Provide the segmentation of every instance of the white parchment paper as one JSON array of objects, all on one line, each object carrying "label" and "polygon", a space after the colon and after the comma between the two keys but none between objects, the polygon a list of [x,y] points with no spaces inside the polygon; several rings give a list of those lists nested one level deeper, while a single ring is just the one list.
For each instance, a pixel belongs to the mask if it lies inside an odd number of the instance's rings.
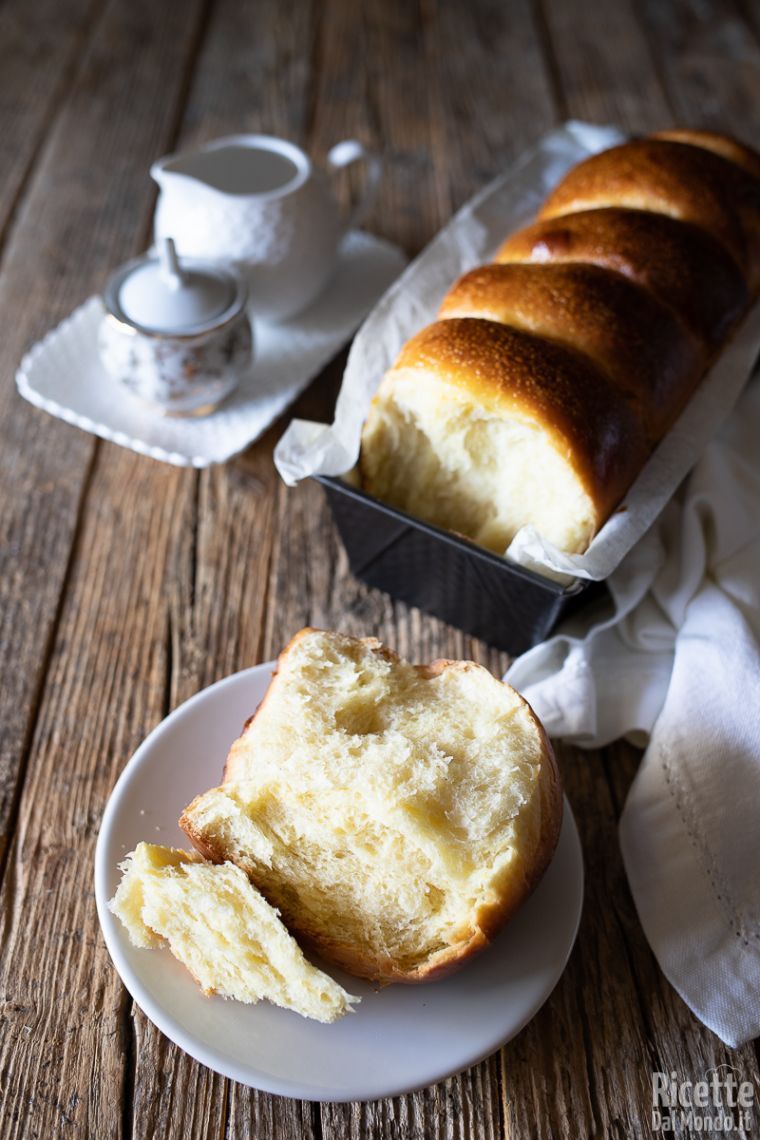
[{"label": "white parchment paper", "polygon": [[[275,449],[275,464],[288,485],[315,474],[339,476],[350,471],[358,460],[361,430],[374,394],[405,341],[434,319],[443,296],[458,276],[492,257],[505,238],[533,218],[546,195],[575,163],[624,139],[620,130],[572,121],[545,136],[506,172],[473,197],[452,219],[382,297],[363,324],[351,347],[332,426],[294,419]],[[520,529],[505,556],[544,575],[566,581],[578,578],[605,579],[648,529],[733,406],[760,352],[760,307],[755,306],[699,388],[679,420],[649,460],[622,503],[582,555],[566,555],[540,537],[531,526]]]}]

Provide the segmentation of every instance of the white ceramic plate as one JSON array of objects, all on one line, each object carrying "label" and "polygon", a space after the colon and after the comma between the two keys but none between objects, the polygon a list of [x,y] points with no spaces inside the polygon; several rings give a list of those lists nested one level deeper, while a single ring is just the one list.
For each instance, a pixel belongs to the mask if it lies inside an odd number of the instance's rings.
[{"label": "white ceramic plate", "polygon": [[123,928],[106,907],[119,882],[118,863],[142,840],[186,846],[175,820],[192,797],[220,780],[228,748],[265,693],[273,668],[272,662],[237,673],[197,694],[176,710],[150,734],[123,771],[105,811],[96,851],[95,884],[99,920],[114,964],[135,1001],[163,1033],[199,1061],[229,1078],[268,1092],[310,1100],[352,1101],[395,1095],[434,1083],[484,1058],[517,1033],[539,1010],[561,976],[575,939],[582,905],[583,871],[580,844],[568,802],[556,857],[535,893],[488,950],[453,977],[423,986],[389,986],[377,992],[371,985],[330,969],[343,986],[363,999],[357,1010],[333,1025],[322,1025],[263,1002],[253,1007],[204,995],[168,951],[133,948]]}]

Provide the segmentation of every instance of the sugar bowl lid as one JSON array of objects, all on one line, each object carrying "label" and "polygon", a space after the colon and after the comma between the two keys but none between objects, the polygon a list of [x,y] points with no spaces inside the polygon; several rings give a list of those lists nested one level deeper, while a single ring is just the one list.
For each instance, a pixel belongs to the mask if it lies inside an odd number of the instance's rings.
[{"label": "sugar bowl lid", "polygon": [[120,322],[140,332],[160,336],[195,336],[218,328],[241,312],[247,302],[247,290],[241,278],[234,271],[194,259],[179,259],[173,239],[165,238],[159,243],[157,254],[150,252],[121,266],[108,281],[104,293],[104,302],[109,313]]}]

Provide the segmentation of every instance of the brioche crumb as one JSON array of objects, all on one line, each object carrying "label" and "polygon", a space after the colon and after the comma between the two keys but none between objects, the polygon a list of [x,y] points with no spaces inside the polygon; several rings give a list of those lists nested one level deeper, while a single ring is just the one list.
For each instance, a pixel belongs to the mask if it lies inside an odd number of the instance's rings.
[{"label": "brioche crumb", "polygon": [[592,502],[569,459],[538,421],[529,421],[524,416],[490,412],[475,401],[447,388],[440,379],[413,369],[396,369],[388,374],[376,397],[363,432],[361,466],[364,487],[374,496],[424,520],[467,537],[498,554],[504,554],[519,528],[530,524],[560,549],[571,552],[585,549],[594,531],[596,516]]},{"label": "brioche crumb", "polygon": [[188,969],[206,994],[216,993],[249,1004],[264,999],[318,1021],[331,1023],[350,1010],[359,999],[348,994],[333,979],[309,963],[279,917],[240,869],[230,863],[217,865],[206,862],[197,854],[141,842],[121,865],[124,875],[109,909],[123,922],[134,945],[148,949],[166,944],[177,959]]},{"label": "brioche crumb", "polygon": [[531,710],[518,694],[472,662],[442,662],[419,668],[402,661],[374,641],[307,629],[296,637],[280,659],[277,674],[259,711],[229,753],[224,785],[199,796],[179,821],[195,846],[209,858],[236,862],[281,912],[289,928],[327,957],[360,976],[382,980],[420,980],[481,947],[538,880],[555,846],[561,814],[559,783],[550,746]]}]

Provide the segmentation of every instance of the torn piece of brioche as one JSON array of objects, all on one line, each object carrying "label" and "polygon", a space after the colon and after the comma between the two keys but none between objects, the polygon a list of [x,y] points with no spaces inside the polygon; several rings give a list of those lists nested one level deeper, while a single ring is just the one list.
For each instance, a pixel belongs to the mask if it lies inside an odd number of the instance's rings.
[{"label": "torn piece of brioche", "polygon": [[263,999],[318,1021],[331,1022],[344,1015],[358,999],[348,994],[330,977],[310,964],[271,906],[237,867],[229,863],[218,865],[207,863],[198,854],[141,842],[121,866],[124,875],[109,909],[123,922],[134,945],[149,948],[167,944],[176,958],[187,968],[207,994],[215,993],[251,1004]]},{"label": "torn piece of brioche", "polygon": [[533,889],[551,860],[560,830],[562,801],[557,767],[547,737],[529,706],[515,691],[472,662],[444,661],[413,667],[375,641],[308,629],[296,635],[279,659],[277,671],[263,703],[229,753],[223,785],[197,797],[179,821],[196,848],[214,861],[230,860],[243,868],[300,940],[355,975],[382,981],[422,982],[451,971],[485,946]]}]

